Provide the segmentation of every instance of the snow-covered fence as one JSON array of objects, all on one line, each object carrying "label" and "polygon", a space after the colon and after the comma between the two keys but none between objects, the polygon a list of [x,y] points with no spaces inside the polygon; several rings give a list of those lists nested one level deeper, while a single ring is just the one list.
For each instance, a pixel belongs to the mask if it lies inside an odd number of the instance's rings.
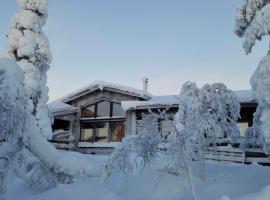
[{"label": "snow-covered fence", "polygon": [[245,163],[245,157],[246,159],[245,153],[244,151],[238,148],[224,147],[215,147],[215,149],[211,148],[208,149],[205,153],[205,159],[210,160],[212,160],[224,162],[232,162],[241,163]]},{"label": "snow-covered fence", "polygon": [[247,164],[256,163],[264,165],[270,165],[270,158],[266,155],[262,149],[244,149],[225,146],[220,147],[210,148],[205,152],[205,159],[210,160],[218,161],[226,163],[240,163]]}]

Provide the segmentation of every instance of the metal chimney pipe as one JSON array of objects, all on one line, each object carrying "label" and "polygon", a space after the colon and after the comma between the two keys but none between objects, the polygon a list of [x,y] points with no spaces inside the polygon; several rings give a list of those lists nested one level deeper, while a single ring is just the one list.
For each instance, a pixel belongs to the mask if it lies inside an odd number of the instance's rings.
[{"label": "metal chimney pipe", "polygon": [[144,94],[148,93],[148,78],[144,77],[143,77],[142,81],[143,79],[143,92]]}]

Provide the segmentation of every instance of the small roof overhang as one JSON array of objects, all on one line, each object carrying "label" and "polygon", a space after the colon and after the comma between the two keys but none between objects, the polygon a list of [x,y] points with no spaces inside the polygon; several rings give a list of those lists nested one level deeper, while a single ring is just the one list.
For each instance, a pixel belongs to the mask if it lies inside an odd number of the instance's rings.
[{"label": "small roof overhang", "polygon": [[78,112],[78,108],[65,103],[60,100],[55,100],[57,101],[53,101],[48,104],[48,107],[50,112],[53,117],[63,115],[73,114]]}]

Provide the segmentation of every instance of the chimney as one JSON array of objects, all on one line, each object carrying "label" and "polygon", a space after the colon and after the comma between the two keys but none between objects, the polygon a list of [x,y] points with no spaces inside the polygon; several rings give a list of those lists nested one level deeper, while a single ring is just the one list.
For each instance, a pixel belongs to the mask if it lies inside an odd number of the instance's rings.
[{"label": "chimney", "polygon": [[148,78],[145,77],[141,80],[143,80],[143,92],[144,94],[148,93]]}]

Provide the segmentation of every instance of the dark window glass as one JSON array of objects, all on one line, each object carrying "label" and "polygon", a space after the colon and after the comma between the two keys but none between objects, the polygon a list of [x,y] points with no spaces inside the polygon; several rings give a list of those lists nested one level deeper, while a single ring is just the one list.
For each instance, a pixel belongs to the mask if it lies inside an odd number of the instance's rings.
[{"label": "dark window glass", "polygon": [[112,142],[121,142],[125,132],[124,122],[111,122],[112,139]]},{"label": "dark window glass", "polygon": [[106,101],[103,101],[97,104],[97,117],[110,117],[110,102]]},{"label": "dark window glass", "polygon": [[120,104],[114,103],[113,104],[113,116],[125,116],[125,112]]},{"label": "dark window glass", "polygon": [[82,141],[91,142],[93,141],[94,133],[94,124],[92,123],[82,123],[81,125],[81,129],[80,140]]},{"label": "dark window glass", "polygon": [[101,123],[96,123],[96,135],[95,139],[97,139],[94,141],[99,142],[108,142],[109,128],[109,122],[99,122]]},{"label": "dark window glass", "polygon": [[95,115],[95,105],[93,105],[82,109],[81,114],[82,118],[93,118]]}]

